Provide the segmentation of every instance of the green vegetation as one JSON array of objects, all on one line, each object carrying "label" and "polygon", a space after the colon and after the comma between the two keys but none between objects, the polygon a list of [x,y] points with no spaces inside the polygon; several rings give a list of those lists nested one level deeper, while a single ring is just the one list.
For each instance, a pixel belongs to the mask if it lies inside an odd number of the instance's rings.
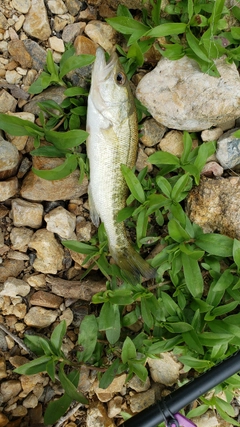
[{"label": "green vegetation", "polygon": [[144,62],[144,54],[149,50],[152,45],[165,57],[174,60],[179,59],[185,55],[197,61],[202,71],[214,76],[219,76],[214,60],[226,54],[228,62],[235,61],[238,66],[240,58],[240,49],[239,45],[240,33],[240,29],[238,25],[229,28],[228,21],[231,16],[240,21],[240,10],[237,6],[233,6],[230,11],[225,5],[225,0],[184,0],[180,1],[172,0],[169,2],[161,14],[161,0],[150,0],[151,11],[150,16],[147,9],[143,7],[141,20],[136,20],[128,9],[124,6],[120,5],[117,12],[117,16],[106,20],[112,27],[125,36],[128,48],[126,53],[119,45],[118,50],[123,57],[121,60],[129,78],[134,74],[137,68],[143,66]]},{"label": "green vegetation", "polygon": [[[132,285],[123,276],[118,266],[110,263],[107,238],[102,224],[89,242],[63,241],[63,246],[86,255],[85,264],[90,263],[85,276],[96,264],[106,279],[106,290],[95,295],[92,300],[97,315],[91,314],[85,317],[80,326],[76,354],[73,360],[67,359],[61,349],[63,339],[66,332],[66,325],[63,321],[54,329],[50,339],[26,335],[25,340],[28,347],[36,354],[37,358],[14,371],[19,374],[29,375],[40,372],[47,372],[52,381],[59,379],[65,391],[61,398],[50,403],[45,414],[45,424],[52,424],[65,412],[73,400],[86,403],[86,398],[76,390],[79,379],[79,368],[84,364],[99,371],[100,387],[106,388],[116,375],[126,371],[128,380],[135,373],[143,382],[148,374],[146,363],[148,357],[156,358],[164,351],[172,351],[183,364],[186,372],[193,368],[196,372],[202,372],[235,352],[239,347],[240,329],[239,325],[240,283],[240,241],[218,234],[204,234],[201,228],[190,221],[184,210],[184,201],[193,185],[198,185],[201,171],[208,157],[215,152],[215,142],[200,144],[194,149],[192,141],[198,136],[184,132],[184,149],[180,158],[166,152],[158,151],[149,157],[149,161],[154,167],[154,174],[148,173],[147,167],[137,174],[125,166],[121,168],[130,191],[126,206],[119,214],[118,221],[124,221],[135,238],[135,248],[145,256],[158,246],[158,250],[150,262],[157,270],[157,277],[154,283]],[[119,6],[117,16],[106,21],[122,34],[128,43],[126,49],[118,45],[122,62],[129,77],[144,63],[144,55],[152,45],[168,58],[174,60],[186,55],[196,60],[203,71],[219,76],[213,60],[224,54],[227,61],[239,61],[239,51],[240,26],[228,27],[228,17],[233,16],[240,21],[240,10],[236,5],[229,11],[224,5],[224,0],[170,1],[161,15],[161,1],[150,0],[150,12],[143,7],[140,21],[135,19],[126,7]],[[59,105],[50,100],[39,103],[40,111],[38,125],[8,115],[0,114],[0,129],[17,136],[28,135],[34,138],[33,156],[61,157],[65,160],[62,165],[48,171],[32,170],[39,176],[46,179],[62,179],[79,167],[81,180],[88,169],[84,145],[87,135],[85,130],[86,100],[87,91],[79,87],[71,87],[66,74],[73,69],[91,64],[95,58],[91,56],[74,56],[74,50],[68,47],[58,66],[53,62],[52,55],[48,52],[46,69],[29,89],[32,94],[39,93],[51,85],[65,86],[65,100]],[[235,390],[240,387],[240,381],[237,374],[215,388],[215,394],[209,399],[200,397],[198,406],[186,415],[191,417],[203,414],[209,407],[215,407],[223,419],[239,427],[231,403]],[[143,114],[148,112],[136,101],[140,126]],[[225,393],[227,402],[217,396],[221,390]]]}]

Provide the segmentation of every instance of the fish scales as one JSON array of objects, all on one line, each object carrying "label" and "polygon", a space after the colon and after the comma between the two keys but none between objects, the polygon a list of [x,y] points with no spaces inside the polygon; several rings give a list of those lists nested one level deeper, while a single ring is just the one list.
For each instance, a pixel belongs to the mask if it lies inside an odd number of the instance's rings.
[{"label": "fish scales", "polygon": [[87,128],[89,135],[87,141],[87,154],[89,159],[90,169],[89,197],[90,215],[93,222],[98,227],[100,219],[104,224],[109,243],[110,252],[119,267],[138,278],[140,274],[146,278],[155,277],[155,271],[133,248],[127,236],[126,230],[123,222],[117,223],[118,212],[125,207],[128,194],[128,188],[121,170],[121,163],[131,168],[135,166],[138,146],[138,126],[134,100],[129,84],[115,52],[106,63],[105,54],[102,48],[97,48],[96,57],[93,69],[91,87],[88,99]]}]

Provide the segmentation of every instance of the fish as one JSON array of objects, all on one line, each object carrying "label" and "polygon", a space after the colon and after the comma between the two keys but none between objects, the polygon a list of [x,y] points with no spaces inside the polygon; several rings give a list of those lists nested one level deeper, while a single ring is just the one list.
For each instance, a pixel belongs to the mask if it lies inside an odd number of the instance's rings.
[{"label": "fish", "polygon": [[148,264],[134,248],[128,237],[124,222],[117,222],[118,212],[125,207],[129,191],[121,169],[121,163],[132,169],[136,162],[138,146],[138,123],[133,94],[132,94],[129,82],[120,63],[116,52],[112,53],[108,61],[106,61],[104,51],[100,46],[96,52],[96,58],[93,66],[90,91],[88,98],[88,103],[86,129],[89,134],[86,142],[86,146],[90,169],[90,179],[88,189],[90,216],[94,225],[98,228],[100,221],[104,223],[109,245],[109,252],[121,270],[128,273],[131,278],[140,279],[140,275],[148,279],[156,276],[156,270]]}]

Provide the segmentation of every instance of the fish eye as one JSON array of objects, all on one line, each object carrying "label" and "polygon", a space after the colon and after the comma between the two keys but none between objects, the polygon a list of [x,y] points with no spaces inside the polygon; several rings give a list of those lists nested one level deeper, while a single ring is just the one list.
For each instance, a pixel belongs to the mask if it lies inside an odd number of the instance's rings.
[{"label": "fish eye", "polygon": [[116,80],[117,84],[121,86],[122,85],[124,85],[126,81],[126,77],[124,73],[122,72],[118,72],[117,77],[116,75]]}]

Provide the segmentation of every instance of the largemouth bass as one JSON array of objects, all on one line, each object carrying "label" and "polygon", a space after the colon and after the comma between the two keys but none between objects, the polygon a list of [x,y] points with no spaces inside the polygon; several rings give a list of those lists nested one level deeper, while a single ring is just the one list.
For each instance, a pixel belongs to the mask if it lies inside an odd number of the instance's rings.
[{"label": "largemouth bass", "polygon": [[87,141],[87,153],[90,165],[89,202],[91,219],[95,226],[99,225],[100,218],[104,225],[108,238],[110,254],[121,269],[138,278],[140,274],[146,278],[151,278],[155,276],[155,271],[134,249],[128,239],[125,227],[123,222],[117,222],[118,213],[125,205],[128,192],[128,188],[121,171],[121,163],[131,168],[135,165],[138,146],[138,125],[133,96],[128,81],[120,64],[116,53],[112,54],[107,63],[105,59],[105,54],[102,48],[97,48],[96,59],[93,67],[90,93],[88,99],[87,128],[89,135]]}]

